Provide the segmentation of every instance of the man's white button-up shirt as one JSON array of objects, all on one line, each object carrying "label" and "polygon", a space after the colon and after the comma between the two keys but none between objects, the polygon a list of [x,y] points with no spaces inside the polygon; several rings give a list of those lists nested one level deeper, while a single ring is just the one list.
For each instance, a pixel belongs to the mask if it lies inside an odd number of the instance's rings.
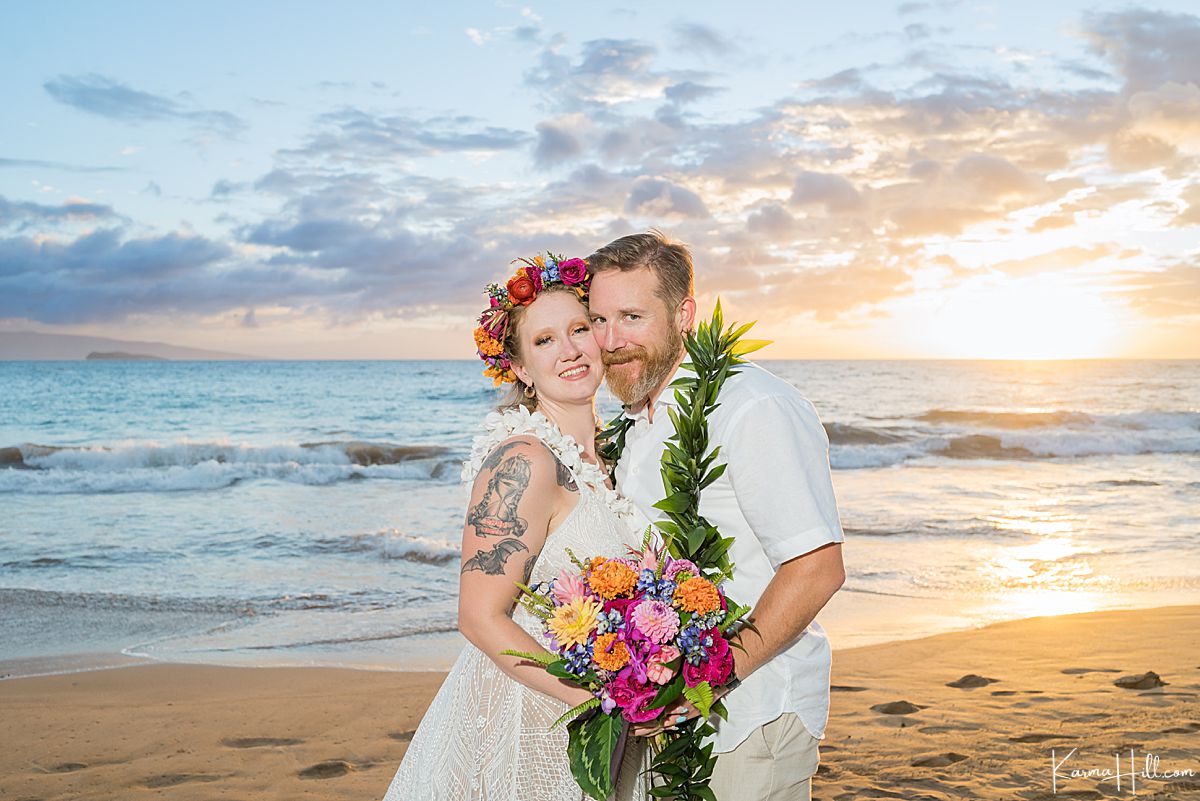
[{"label": "man's white button-up shirt", "polygon": [[[721,447],[716,463],[728,463],[724,475],[702,491],[699,512],[725,536],[734,538],[730,553],[735,575],[725,586],[728,595],[739,603],[755,606],[781,563],[843,539],[828,460],[828,439],[814,406],[790,384],[762,368],[748,363],[722,386],[718,406],[708,418],[710,447]],[[725,698],[729,721],[713,716],[715,753],[732,751],[757,728],[788,712],[796,713],[812,736],[822,739],[828,715],[831,649],[822,627],[814,620],[793,644],[751,674]],[[652,421],[646,410],[626,415],[633,419],[616,472],[617,489],[653,521],[666,516],[652,506],[665,496],[659,466],[665,441],[675,432],[666,407],[676,405],[673,389],[666,389],[655,403]],[[671,380],[691,374],[680,369]]]}]

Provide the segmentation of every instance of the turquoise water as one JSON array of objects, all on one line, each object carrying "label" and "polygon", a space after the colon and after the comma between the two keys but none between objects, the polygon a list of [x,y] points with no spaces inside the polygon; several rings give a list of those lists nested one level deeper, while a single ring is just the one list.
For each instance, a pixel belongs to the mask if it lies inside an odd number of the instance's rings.
[{"label": "turquoise water", "polygon": [[[0,673],[23,673],[98,662],[115,655],[243,664],[348,664],[387,668],[438,667],[453,654],[459,530],[465,496],[457,477],[472,436],[497,397],[472,362],[0,362],[0,668]],[[970,362],[793,361],[764,363],[800,388],[818,409],[829,433],[835,484],[846,534],[847,585],[821,617],[838,646],[864,644],[1036,614],[1200,600],[1200,361]],[[603,395],[602,414],[610,416],[616,405]]]}]

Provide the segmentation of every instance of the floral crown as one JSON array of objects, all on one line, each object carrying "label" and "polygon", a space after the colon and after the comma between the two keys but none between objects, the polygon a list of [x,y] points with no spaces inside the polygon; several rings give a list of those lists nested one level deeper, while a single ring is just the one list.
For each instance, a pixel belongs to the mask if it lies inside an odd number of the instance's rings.
[{"label": "floral crown", "polygon": [[483,375],[493,379],[495,386],[516,381],[509,354],[504,345],[509,329],[510,313],[515,307],[530,305],[543,290],[557,283],[572,288],[586,303],[590,276],[586,262],[579,258],[564,259],[548,252],[543,256],[515,259],[522,264],[504,286],[495,283],[487,284],[486,290],[491,306],[481,314],[474,336],[479,356],[487,364]]}]

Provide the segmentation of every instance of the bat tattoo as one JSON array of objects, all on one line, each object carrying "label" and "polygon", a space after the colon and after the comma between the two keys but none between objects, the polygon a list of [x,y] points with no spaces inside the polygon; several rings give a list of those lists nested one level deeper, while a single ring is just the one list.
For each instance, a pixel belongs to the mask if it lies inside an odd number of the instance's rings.
[{"label": "bat tattoo", "polygon": [[556,478],[558,486],[565,488],[572,492],[578,492],[578,487],[568,468],[561,462],[556,459],[555,463],[556,467]]},{"label": "bat tattoo", "polygon": [[[516,539],[507,539],[499,541],[490,551],[479,551],[464,563],[461,572],[465,573],[477,569],[487,575],[500,575],[504,573],[507,560],[516,552],[529,550],[523,543]],[[532,558],[526,562],[526,570],[532,565]]]}]

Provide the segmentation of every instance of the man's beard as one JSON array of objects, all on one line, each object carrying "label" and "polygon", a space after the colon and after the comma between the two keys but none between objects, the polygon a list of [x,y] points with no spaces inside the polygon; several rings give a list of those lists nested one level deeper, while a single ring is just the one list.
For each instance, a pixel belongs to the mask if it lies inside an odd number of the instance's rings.
[{"label": "man's beard", "polygon": [[[629,345],[615,352],[602,351],[602,359],[606,367],[606,379],[609,389],[626,406],[636,405],[668,379],[682,350],[683,338],[679,331],[671,329],[662,347],[651,350],[641,346]],[[641,362],[641,372],[612,370],[612,366]]]}]

